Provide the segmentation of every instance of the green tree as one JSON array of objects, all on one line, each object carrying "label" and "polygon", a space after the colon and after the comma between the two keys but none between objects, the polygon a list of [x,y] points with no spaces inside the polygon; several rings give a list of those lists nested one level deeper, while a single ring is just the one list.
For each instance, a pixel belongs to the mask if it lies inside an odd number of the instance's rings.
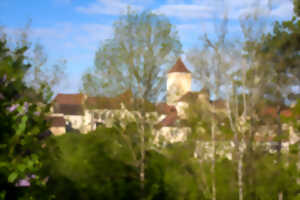
[{"label": "green tree", "polygon": [[[48,126],[44,116],[49,109],[49,105],[43,103],[47,101],[42,93],[37,92],[31,88],[27,87],[24,81],[24,76],[31,66],[26,60],[25,52],[27,51],[27,46],[22,46],[12,49],[8,49],[5,37],[0,40],[0,118],[1,135],[0,136],[0,173],[1,197],[8,199],[26,198],[34,199],[39,196],[42,196],[42,192],[45,188],[45,183],[44,179],[46,176],[42,174],[42,169],[41,156],[45,153],[47,148],[43,148],[43,142],[38,139],[38,135],[46,131]],[[32,186],[24,190],[16,185],[22,179],[28,179]],[[44,196],[45,199],[49,197],[51,196]]]},{"label": "green tree", "polygon": [[298,0],[293,0],[294,8],[294,12],[299,18],[300,14],[300,1]]},{"label": "green tree", "polygon": [[167,18],[150,12],[144,12],[139,14],[129,11],[126,15],[122,15],[114,24],[114,32],[112,38],[102,43],[95,56],[95,67],[92,72],[88,73],[83,76],[83,90],[91,95],[100,94],[114,95],[131,88],[135,96],[148,100],[156,100],[159,95],[161,90],[164,85],[165,72],[181,53],[181,47],[175,27],[171,24]]},{"label": "green tree", "polygon": [[[145,158],[145,186],[143,195],[140,192],[140,182],[139,171],[137,167],[138,163],[135,152],[139,153],[139,138],[130,141],[134,143],[130,146],[126,137],[137,137],[134,133],[138,131],[137,123],[132,122],[122,128],[116,122],[112,128],[100,127],[96,130],[87,134],[66,134],[62,136],[55,137],[57,146],[51,145],[53,149],[52,153],[48,154],[49,169],[48,173],[50,177],[47,186],[47,192],[54,192],[56,199],[64,199],[68,198],[77,199],[139,199],[142,197],[146,199],[198,199],[203,197],[202,191],[197,182],[196,174],[200,173],[197,161],[190,156],[191,152],[187,146],[179,144],[167,147],[163,154],[153,148],[147,148],[145,152],[147,156]],[[120,133],[120,128],[124,131]]]},{"label": "green tree", "polygon": [[[99,94],[114,95],[129,89],[134,93],[133,105],[141,114],[138,124],[138,130],[140,141],[140,165],[139,163],[141,188],[143,189],[145,182],[145,145],[147,128],[145,114],[147,101],[156,101],[161,95],[166,71],[170,65],[174,62],[181,52],[181,45],[178,40],[178,36],[174,26],[165,17],[148,12],[144,12],[137,14],[128,10],[127,14],[120,17],[114,24],[114,32],[112,38],[104,42],[96,53],[95,60],[95,67],[91,73],[88,73],[83,76],[83,92],[94,95]],[[153,128],[153,125],[148,126]]]},{"label": "green tree", "polygon": [[27,47],[25,58],[26,62],[30,63],[30,67],[26,71],[23,79],[26,84],[28,88],[31,88],[31,93],[38,93],[43,94],[45,99],[49,98],[55,90],[64,83],[66,83],[66,75],[65,70],[67,62],[64,58],[56,61],[53,65],[49,65],[46,52],[43,45],[38,42],[31,41],[29,40],[30,28],[30,21],[28,24],[14,35],[10,35],[5,32],[5,29],[0,29],[0,38],[6,39],[7,45],[10,49],[17,48]]}]

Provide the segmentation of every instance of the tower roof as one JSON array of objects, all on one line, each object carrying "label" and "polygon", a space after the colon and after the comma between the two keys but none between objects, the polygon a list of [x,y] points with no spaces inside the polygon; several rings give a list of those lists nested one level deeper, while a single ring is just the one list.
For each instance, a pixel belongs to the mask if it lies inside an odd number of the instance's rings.
[{"label": "tower roof", "polygon": [[191,73],[186,67],[182,61],[180,57],[175,64],[169,71],[168,73],[176,72]]}]

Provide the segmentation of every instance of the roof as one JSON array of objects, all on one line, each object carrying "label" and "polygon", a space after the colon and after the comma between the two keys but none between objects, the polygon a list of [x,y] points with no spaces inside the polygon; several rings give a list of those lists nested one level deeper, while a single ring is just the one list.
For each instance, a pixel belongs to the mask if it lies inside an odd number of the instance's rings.
[{"label": "roof", "polygon": [[158,123],[157,127],[167,127],[174,126],[176,125],[176,121],[179,119],[177,115],[177,112],[173,112],[175,113],[171,113],[167,116],[160,122]]},{"label": "roof", "polygon": [[285,109],[281,111],[280,114],[281,116],[288,117],[292,117],[293,114],[291,109]]},{"label": "roof", "polygon": [[214,101],[213,100],[211,104],[217,109],[225,109],[226,107],[226,102],[224,100],[220,99]]},{"label": "roof", "polygon": [[191,73],[186,67],[182,61],[180,57],[175,64],[168,72],[169,73],[176,72]]},{"label": "roof", "polygon": [[82,115],[84,114],[84,110],[83,105],[69,104],[56,104],[54,107],[54,113],[61,113],[67,115]]},{"label": "roof", "polygon": [[155,126],[158,128],[167,126],[175,126],[176,124],[176,122],[179,118],[177,114],[177,111],[175,106],[172,106],[165,103],[161,103],[156,106],[157,108],[158,113],[162,114],[166,114],[167,116]]},{"label": "roof", "polygon": [[176,107],[174,106],[169,105],[166,103],[160,103],[156,105],[156,109],[159,114],[165,114],[167,115],[173,112],[177,112]]},{"label": "roof", "polygon": [[131,90],[128,90],[115,97],[95,96],[97,97],[88,97],[85,103],[86,108],[91,109],[121,109],[121,104],[123,103],[128,110],[135,110],[140,108],[144,108],[147,111],[155,111],[155,105],[150,102],[146,100],[143,101],[142,99],[134,98],[133,94]]},{"label": "roof", "polygon": [[82,94],[59,94],[55,97],[54,101],[55,103],[62,104],[74,104],[78,105],[79,104],[83,104],[84,102],[84,95]]},{"label": "roof", "polygon": [[[265,108],[264,106],[260,112],[261,115],[263,116],[267,116],[275,118],[278,116],[278,108],[270,106],[265,106]],[[279,111],[279,115],[283,117],[291,117],[293,114],[291,109],[289,108],[283,108],[283,109]]]},{"label": "roof", "polygon": [[121,107],[121,103],[124,103],[127,109],[128,108],[129,109],[133,106],[131,105],[133,102],[133,95],[131,91],[132,90],[128,90],[115,97],[97,96],[92,97],[88,97],[85,103],[86,107],[89,109],[120,109]]},{"label": "roof", "polygon": [[46,119],[50,124],[51,127],[61,127],[63,126],[64,128],[65,124],[65,120],[64,117],[60,116],[49,116],[51,117],[47,117]]},{"label": "roof", "polygon": [[112,109],[112,107],[114,107],[112,102],[110,98],[102,96],[97,96],[99,97],[88,97],[85,103],[86,107],[89,109]]}]

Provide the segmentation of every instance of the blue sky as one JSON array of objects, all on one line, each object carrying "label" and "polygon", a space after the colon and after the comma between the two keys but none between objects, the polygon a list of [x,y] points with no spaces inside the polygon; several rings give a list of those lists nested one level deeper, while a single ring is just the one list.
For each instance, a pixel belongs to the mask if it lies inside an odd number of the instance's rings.
[{"label": "blue sky", "polygon": [[119,15],[125,11],[128,5],[133,9],[138,11],[147,10],[151,10],[157,13],[166,15],[177,28],[184,51],[200,43],[198,37],[205,33],[211,35],[215,35],[214,22],[221,18],[225,7],[227,11],[229,19],[229,30],[231,35],[239,34],[240,30],[238,23],[239,21],[239,16],[251,11],[253,7],[257,7],[259,1],[263,15],[268,12],[269,21],[290,19],[293,13],[293,6],[291,0],[273,0],[271,10],[268,10],[268,0],[224,0],[224,4],[222,0],[111,0],[8,0],[0,0],[0,25],[3,25],[8,34],[18,32],[31,20],[30,36],[30,40],[34,42],[38,42],[43,45],[48,56],[48,66],[60,59],[67,59],[66,71],[68,75],[65,80],[65,83],[57,90],[68,93],[77,92],[80,85],[81,76],[83,72],[93,65],[95,51],[99,48],[100,42],[109,38],[112,34],[112,25]]}]

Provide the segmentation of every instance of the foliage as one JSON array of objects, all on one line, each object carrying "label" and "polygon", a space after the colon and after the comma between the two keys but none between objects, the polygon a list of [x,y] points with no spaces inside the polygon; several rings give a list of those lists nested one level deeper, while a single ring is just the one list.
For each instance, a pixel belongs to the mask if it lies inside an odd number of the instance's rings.
[{"label": "foliage", "polygon": [[300,14],[300,1],[298,0],[293,0],[294,8],[294,12],[299,18]]},{"label": "foliage", "polygon": [[300,40],[299,36],[300,26],[300,22],[295,16],[292,20],[288,21],[281,22],[276,22],[271,33],[262,36],[261,42],[254,45],[256,57],[259,62],[259,70],[264,74],[269,75],[270,79],[269,84],[266,90],[265,96],[272,100],[277,99],[280,97],[284,99],[295,100],[299,97],[299,92],[292,88],[300,84],[300,73],[299,62],[300,58],[298,53],[300,46],[299,47]]},{"label": "foliage", "polygon": [[[41,93],[36,92],[32,88],[28,88],[24,82],[24,76],[31,66],[30,64],[25,62],[26,59],[25,54],[27,46],[18,47],[15,49],[8,49],[5,37],[0,42],[0,113],[0,125],[1,129],[0,142],[0,185],[2,197],[7,199],[26,198],[34,199],[42,194],[41,192],[45,185],[45,177],[41,173],[43,165],[41,162],[41,156],[45,153],[47,148],[43,148],[43,142],[38,139],[39,134],[47,130],[48,126],[44,118],[45,113],[49,111],[49,105],[42,103],[46,101]],[[21,179],[27,179],[32,186],[28,189],[24,189],[18,185]],[[49,197],[45,196],[45,199]]]},{"label": "foliage", "polygon": [[[134,158],[131,153],[132,149],[121,139],[119,130],[115,128],[106,128],[102,127],[86,135],[68,134],[61,136],[55,138],[57,142],[59,155],[56,150],[49,156],[50,170],[50,177],[47,186],[48,190],[54,192],[57,199],[64,199],[68,198],[79,199],[138,199],[141,197],[139,179],[139,172]],[[197,191],[195,174],[198,169],[193,160],[187,165],[180,164],[186,157],[182,156],[179,161],[177,151],[176,155],[170,150],[168,156],[157,151],[153,150],[146,150],[146,171],[144,197],[146,199],[180,199],[184,198],[191,199],[198,199],[202,196]],[[179,148],[173,148],[175,151]],[[196,172],[190,172],[191,169]]]},{"label": "foliage", "polygon": [[113,37],[103,43],[97,52],[95,58],[95,67],[92,72],[88,73],[83,76],[83,90],[88,94],[94,95],[99,94],[114,95],[118,92],[131,89],[135,96],[149,100],[156,100],[160,94],[165,76],[165,72],[169,65],[174,62],[181,52],[181,45],[178,39],[177,33],[174,27],[167,18],[150,12],[144,12],[137,14],[128,10],[127,14],[120,17],[115,23]]}]

